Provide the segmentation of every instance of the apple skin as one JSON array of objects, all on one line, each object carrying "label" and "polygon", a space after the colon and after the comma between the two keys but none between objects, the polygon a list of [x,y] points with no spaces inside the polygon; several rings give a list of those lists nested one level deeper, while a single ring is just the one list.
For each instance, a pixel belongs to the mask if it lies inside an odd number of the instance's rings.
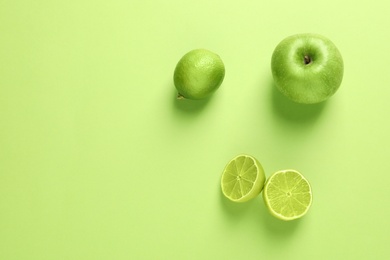
[{"label": "apple skin", "polygon": [[276,47],[273,53],[271,61],[271,68],[273,77],[275,84],[279,91],[292,100],[298,103],[311,104],[318,103],[326,100],[336,92],[341,84],[343,76],[344,68],[343,60],[341,55],[334,43],[325,37],[317,34],[309,33],[299,34],[290,36],[281,41]]}]

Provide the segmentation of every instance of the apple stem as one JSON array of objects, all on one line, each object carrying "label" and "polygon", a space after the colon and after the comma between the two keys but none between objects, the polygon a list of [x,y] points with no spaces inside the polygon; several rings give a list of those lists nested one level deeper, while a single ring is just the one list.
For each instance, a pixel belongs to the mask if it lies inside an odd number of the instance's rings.
[{"label": "apple stem", "polygon": [[185,99],[184,96],[179,93],[178,92],[177,99],[182,100],[180,99]]},{"label": "apple stem", "polygon": [[305,55],[304,57],[304,61],[305,65],[307,65],[311,63],[312,61],[309,55]]}]

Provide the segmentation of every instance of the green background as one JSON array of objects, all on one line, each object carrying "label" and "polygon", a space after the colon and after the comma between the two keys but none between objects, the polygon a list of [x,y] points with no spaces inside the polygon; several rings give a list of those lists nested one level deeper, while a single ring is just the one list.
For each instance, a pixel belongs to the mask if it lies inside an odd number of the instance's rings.
[{"label": "green background", "polygon": [[[0,0],[0,259],[242,259],[384,259],[390,257],[389,242],[390,125],[388,117],[390,110],[390,38],[389,1],[213,1],[55,0]],[[287,35],[311,31],[327,36],[337,45],[344,58],[345,74],[340,90],[324,104],[302,106],[288,101],[275,90],[270,69],[270,59],[274,48]],[[226,163],[238,153],[249,153],[260,160],[268,176],[275,171],[288,168],[299,170],[311,182],[314,198],[309,214],[297,221],[283,223],[268,214],[260,196],[245,204],[233,204],[222,197],[219,184],[221,173]],[[208,101],[176,101],[172,77],[176,63],[185,53],[194,48],[206,48],[219,54],[226,65],[226,76],[220,89]]]}]

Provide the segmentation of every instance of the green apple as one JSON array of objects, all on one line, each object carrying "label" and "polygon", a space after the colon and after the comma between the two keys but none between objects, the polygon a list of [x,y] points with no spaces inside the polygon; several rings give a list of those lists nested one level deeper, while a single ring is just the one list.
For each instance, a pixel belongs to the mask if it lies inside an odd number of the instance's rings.
[{"label": "green apple", "polygon": [[271,63],[271,69],[275,84],[279,91],[292,100],[299,103],[310,104],[318,103],[326,100],[336,92],[342,81],[344,68],[342,56],[334,43],[325,37],[317,34],[305,33],[307,34],[298,34],[290,36],[281,41],[276,47],[273,53]]}]

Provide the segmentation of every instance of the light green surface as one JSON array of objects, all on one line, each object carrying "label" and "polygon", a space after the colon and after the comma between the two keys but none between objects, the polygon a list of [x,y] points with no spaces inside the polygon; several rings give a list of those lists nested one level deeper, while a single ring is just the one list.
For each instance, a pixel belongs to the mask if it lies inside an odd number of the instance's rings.
[{"label": "light green surface", "polygon": [[[143,1],[115,0],[109,1],[61,0],[0,0],[0,260],[88,259],[385,259],[390,257],[389,244],[390,123],[390,79],[389,66],[390,26],[388,1],[208,1]],[[345,77],[339,90],[327,103],[310,106],[293,105],[273,89],[270,60],[274,47],[286,36],[301,32],[313,32],[325,35],[337,45],[345,61]],[[246,204],[235,205],[222,197],[220,189],[220,177],[225,164],[238,153],[247,153],[259,158],[268,177],[272,172],[287,168],[297,169],[310,181],[313,191],[313,203],[308,215],[296,222],[281,222],[268,214],[260,196]],[[186,52],[195,48],[207,48],[219,54],[226,65],[226,77],[221,87],[210,100],[197,102],[176,102],[172,76],[176,63]]]}]

